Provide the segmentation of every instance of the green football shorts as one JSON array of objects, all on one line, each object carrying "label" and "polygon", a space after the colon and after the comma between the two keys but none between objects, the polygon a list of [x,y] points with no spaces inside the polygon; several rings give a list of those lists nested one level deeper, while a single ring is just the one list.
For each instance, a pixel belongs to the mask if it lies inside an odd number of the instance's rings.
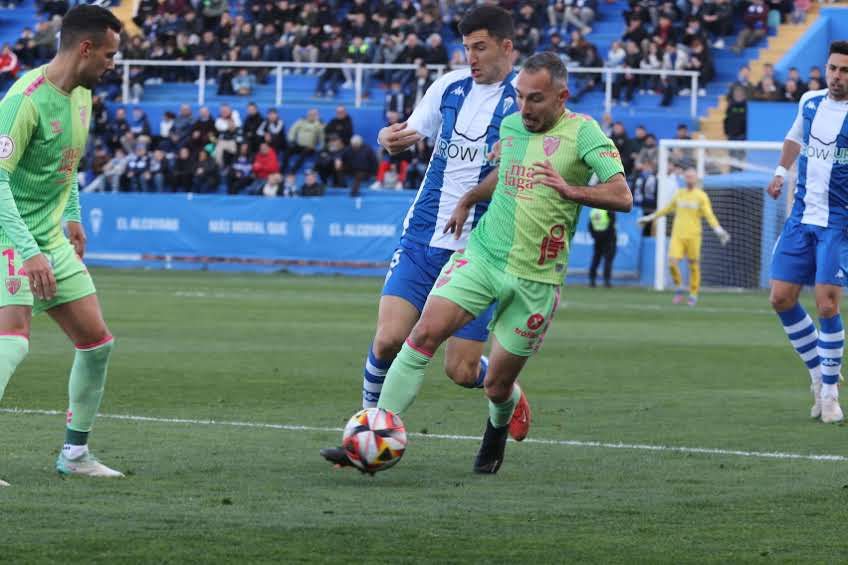
[{"label": "green football shorts", "polygon": [[3,284],[0,293],[0,307],[13,305],[28,306],[32,307],[34,313],[39,313],[59,305],[74,301],[96,292],[92,279],[86,267],[69,242],[65,240],[61,245],[49,251],[43,251],[52,267],[57,283],[57,293],[51,300],[42,300],[35,297],[32,293],[29,280],[22,268],[22,260],[14,248],[4,248],[0,257],[0,273],[2,273]]},{"label": "green football shorts", "polygon": [[527,358],[540,349],[559,302],[560,286],[523,279],[494,267],[483,258],[469,255],[467,251],[457,251],[443,268],[430,294],[444,298],[456,304],[476,317],[485,311],[493,301],[498,303],[489,327],[500,343],[509,353]]}]

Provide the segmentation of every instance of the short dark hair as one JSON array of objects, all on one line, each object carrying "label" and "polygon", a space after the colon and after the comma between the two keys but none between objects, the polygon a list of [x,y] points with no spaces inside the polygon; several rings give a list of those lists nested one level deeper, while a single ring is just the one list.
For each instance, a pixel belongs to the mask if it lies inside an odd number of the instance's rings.
[{"label": "short dark hair", "polygon": [[469,10],[463,17],[458,25],[459,32],[462,36],[466,36],[476,31],[482,30],[486,30],[491,36],[501,40],[506,39],[512,40],[515,32],[513,18],[510,12],[499,7],[490,5],[482,5]]},{"label": "short dark hair", "polygon": [[79,4],[67,12],[62,21],[60,33],[60,50],[63,50],[76,47],[80,42],[86,39],[91,39],[95,45],[100,45],[107,30],[110,29],[117,33],[122,31],[122,23],[111,11],[98,5],[88,4]]},{"label": "short dark hair", "polygon": [[565,65],[558,55],[552,52],[546,51],[536,53],[527,59],[522,66],[523,70],[531,73],[535,73],[543,70],[547,70],[552,82],[559,81],[567,85],[568,73]]},{"label": "short dark hair", "polygon": [[844,40],[840,40],[838,41],[833,41],[830,45],[829,51],[829,55],[834,54],[848,55],[848,41]]}]

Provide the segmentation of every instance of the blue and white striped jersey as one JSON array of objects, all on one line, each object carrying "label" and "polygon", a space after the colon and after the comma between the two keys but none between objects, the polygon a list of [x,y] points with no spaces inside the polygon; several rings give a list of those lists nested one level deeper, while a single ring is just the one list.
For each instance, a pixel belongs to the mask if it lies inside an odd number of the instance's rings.
[{"label": "blue and white striped jersey", "polygon": [[434,150],[422,184],[405,218],[403,237],[434,247],[454,250],[464,248],[469,233],[487,208],[488,203],[479,203],[467,221],[460,239],[456,240],[451,233],[443,234],[444,228],[460,198],[490,173],[495,167],[486,157],[499,138],[501,120],[518,109],[514,88],[515,72],[511,73],[503,82],[489,85],[474,83],[469,68],[446,73],[431,85],[409,119],[408,126],[434,142]]},{"label": "blue and white striped jersey", "polygon": [[798,177],[791,217],[802,223],[825,227],[848,228],[848,101],[836,101],[829,98],[827,89],[806,92],[800,100],[797,116],[786,138],[801,145],[802,149],[798,161]]}]

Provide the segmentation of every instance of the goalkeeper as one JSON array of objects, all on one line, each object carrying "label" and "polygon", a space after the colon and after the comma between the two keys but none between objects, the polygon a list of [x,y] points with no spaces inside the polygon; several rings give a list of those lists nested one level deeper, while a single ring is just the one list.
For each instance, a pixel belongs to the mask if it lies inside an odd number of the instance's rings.
[{"label": "goalkeeper", "polygon": [[685,256],[689,263],[689,293],[688,302],[689,306],[696,306],[700,284],[700,257],[702,238],[701,218],[705,218],[716,234],[721,244],[726,245],[731,237],[721,226],[713,211],[709,197],[699,186],[697,173],[693,167],[684,172],[685,189],[678,191],[667,206],[651,214],[641,217],[636,221],[640,224],[644,224],[671,213],[675,214],[668,255],[670,273],[676,289],[673,301],[676,305],[683,301],[685,292],[682,285],[680,263]]}]

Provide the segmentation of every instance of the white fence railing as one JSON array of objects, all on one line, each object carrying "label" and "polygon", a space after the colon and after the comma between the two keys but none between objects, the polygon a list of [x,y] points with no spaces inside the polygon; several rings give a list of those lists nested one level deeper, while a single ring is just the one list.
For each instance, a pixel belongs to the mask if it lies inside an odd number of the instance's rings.
[{"label": "white fence railing", "polygon": [[[284,69],[351,69],[354,75],[355,107],[361,107],[362,103],[365,71],[390,70],[408,70],[413,71],[419,67],[412,64],[375,64],[313,63],[234,61],[165,61],[143,60],[122,60],[118,62],[123,68],[123,100],[131,100],[130,79],[130,67],[199,67],[197,84],[198,88],[197,104],[205,104],[207,67],[252,68],[272,69],[275,76],[275,103],[278,107],[283,102]],[[690,116],[696,119],[698,110],[699,73],[694,71],[677,71],[598,67],[569,67],[568,71],[570,75],[593,74],[603,75],[605,96],[604,111],[610,112],[613,105],[613,90],[614,76],[619,74],[648,75],[663,77],[688,77],[690,84]],[[447,65],[426,65],[440,77],[447,69]]]}]

